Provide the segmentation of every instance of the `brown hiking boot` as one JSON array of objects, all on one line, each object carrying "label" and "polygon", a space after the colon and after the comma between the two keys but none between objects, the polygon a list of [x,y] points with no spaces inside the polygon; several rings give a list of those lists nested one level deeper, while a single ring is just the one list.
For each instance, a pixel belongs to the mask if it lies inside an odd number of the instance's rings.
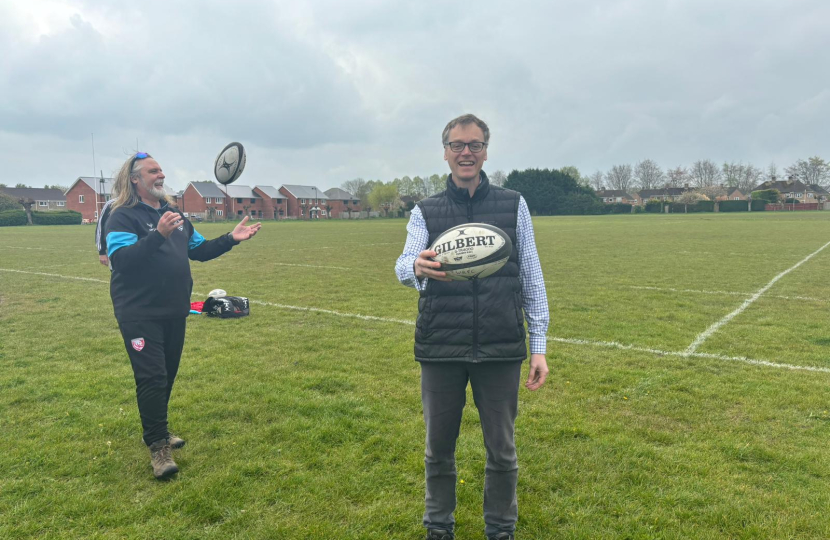
[{"label": "brown hiking boot", "polygon": [[172,449],[178,449],[183,447],[186,443],[186,441],[171,433],[169,433],[169,443]]},{"label": "brown hiking boot", "polygon": [[172,458],[172,454],[169,439],[162,439],[150,445],[149,449],[151,456],[151,463],[154,475],[158,479],[165,478],[177,473],[179,470]]}]

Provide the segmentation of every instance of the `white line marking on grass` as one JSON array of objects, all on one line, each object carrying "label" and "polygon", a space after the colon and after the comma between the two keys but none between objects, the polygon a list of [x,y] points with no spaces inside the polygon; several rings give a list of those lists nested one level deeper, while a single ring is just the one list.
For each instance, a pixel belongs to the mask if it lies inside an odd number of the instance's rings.
[{"label": "white line marking on grass", "polygon": [[784,369],[826,373],[830,373],[830,368],[810,366],[802,366],[772,362],[763,360],[759,360],[741,356],[729,356],[707,353],[700,353],[694,352],[690,353],[683,351],[667,351],[631,345],[627,345],[616,342],[593,341],[585,340],[551,337],[547,337],[548,341],[564,343],[575,345],[584,345],[634,351],[648,353],[661,356],[672,356],[684,358],[694,357],[695,358],[705,358],[725,361],[746,363],[746,364]]},{"label": "white line marking on grass", "polygon": [[[355,318],[363,320],[367,320],[383,322],[388,322],[409,325],[415,325],[415,321],[389,318],[341,312],[319,308],[296,306],[249,299],[249,303],[260,305],[267,306],[296,311],[315,312],[342,317]],[[199,297],[208,297],[203,293],[193,292],[192,295]]]},{"label": "white line marking on grass", "polygon": [[[37,250],[42,251],[63,251],[59,249],[44,248],[28,247],[14,246],[0,246],[0,248],[9,249]],[[92,253],[94,252],[93,248],[88,250],[72,250],[72,251],[84,253]]]},{"label": "white line marking on grass", "polygon": [[55,277],[65,279],[69,279],[83,281],[93,282],[107,284],[111,282],[108,280],[100,280],[100,279],[61,275],[48,273],[27,271],[11,269],[0,268],[0,271],[7,272],[26,274],[37,275],[49,277]]},{"label": "white line marking on grass", "polygon": [[337,266],[323,266],[303,264],[281,263],[274,262],[270,262],[270,264],[278,266],[300,267],[313,268],[327,269],[348,270],[352,270],[352,268],[341,267]]},{"label": "white line marking on grass", "polygon": [[[668,292],[693,293],[715,295],[727,295],[749,297],[755,293],[747,292],[725,291],[715,291],[684,289],[680,289],[664,287],[642,286],[629,286],[629,288],[639,290],[667,291]],[[774,298],[790,300],[798,300],[822,302],[828,302],[829,300],[824,298],[797,296],[770,295],[766,298]]]},{"label": "white line marking on grass", "polygon": [[719,329],[745,310],[750,305],[774,285],[777,281],[809,260],[828,246],[830,241],[791,267],[774,277],[769,283],[743,302],[742,305],[712,325],[699,335],[686,350],[686,354],[693,354],[701,344]]},{"label": "white line marking on grass", "polygon": [[[752,365],[784,369],[826,373],[830,373],[830,368],[794,365],[758,360],[740,356],[732,357],[708,353],[690,353],[678,351],[667,351],[612,342],[582,340],[548,336],[547,341],[578,345],[611,348],[648,353],[660,356],[673,356],[685,358],[691,357],[712,359],[744,363]],[[321,313],[333,316],[414,326],[416,321],[357,314],[317,308],[289,305],[249,299],[249,303],[289,310]],[[109,281],[97,279],[21,270],[0,268],[0,271],[93,282],[105,284],[109,284]],[[206,294],[193,291],[193,296],[206,298]]]}]

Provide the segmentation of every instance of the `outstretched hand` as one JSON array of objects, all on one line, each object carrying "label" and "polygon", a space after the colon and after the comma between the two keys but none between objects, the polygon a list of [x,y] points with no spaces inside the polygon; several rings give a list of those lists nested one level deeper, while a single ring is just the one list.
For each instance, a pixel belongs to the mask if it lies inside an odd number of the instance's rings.
[{"label": "outstretched hand", "polygon": [[246,225],[250,217],[245,216],[240,223],[236,225],[231,234],[233,239],[238,242],[242,242],[251,238],[258,232],[261,227],[261,222],[258,222],[253,225],[249,226]]}]

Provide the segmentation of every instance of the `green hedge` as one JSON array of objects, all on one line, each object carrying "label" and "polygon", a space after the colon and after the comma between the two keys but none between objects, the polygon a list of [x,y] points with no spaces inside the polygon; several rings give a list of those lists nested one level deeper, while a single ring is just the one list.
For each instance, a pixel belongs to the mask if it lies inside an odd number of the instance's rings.
[{"label": "green hedge", "polygon": [[753,199],[751,202],[751,211],[765,211],[765,209],[767,202],[766,200],[757,200]]},{"label": "green hedge", "polygon": [[697,211],[704,212],[714,212],[715,201],[698,201],[697,206]]},{"label": "green hedge", "polygon": [[645,211],[649,213],[663,213],[663,208],[664,202],[657,200],[648,200],[645,205]]},{"label": "green hedge", "polygon": [[28,221],[24,210],[9,210],[7,211],[0,212],[0,226],[13,226],[26,225]]},{"label": "green hedge", "polygon": [[719,212],[735,212],[748,211],[748,205],[747,201],[739,200],[728,200],[720,202],[719,207]]},{"label": "green hedge", "polygon": [[32,215],[33,223],[37,225],[53,225],[82,224],[82,214],[78,212],[69,210],[71,211],[38,212],[33,212]]},{"label": "green hedge", "polygon": [[605,214],[617,214],[632,213],[632,205],[625,203],[613,203],[611,204],[606,204],[603,209]]}]

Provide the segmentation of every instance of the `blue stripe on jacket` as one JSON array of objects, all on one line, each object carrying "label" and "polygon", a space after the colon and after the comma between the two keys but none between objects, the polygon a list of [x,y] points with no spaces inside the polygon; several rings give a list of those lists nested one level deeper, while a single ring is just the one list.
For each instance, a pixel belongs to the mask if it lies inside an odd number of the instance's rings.
[{"label": "blue stripe on jacket", "polygon": [[196,248],[204,242],[205,242],[205,238],[199,233],[194,228],[191,236],[189,240],[189,244],[188,247],[190,251]]},{"label": "blue stripe on jacket", "polygon": [[106,236],[108,255],[111,258],[114,252],[121,248],[135,244],[138,238],[136,234],[124,232],[111,232]]}]

